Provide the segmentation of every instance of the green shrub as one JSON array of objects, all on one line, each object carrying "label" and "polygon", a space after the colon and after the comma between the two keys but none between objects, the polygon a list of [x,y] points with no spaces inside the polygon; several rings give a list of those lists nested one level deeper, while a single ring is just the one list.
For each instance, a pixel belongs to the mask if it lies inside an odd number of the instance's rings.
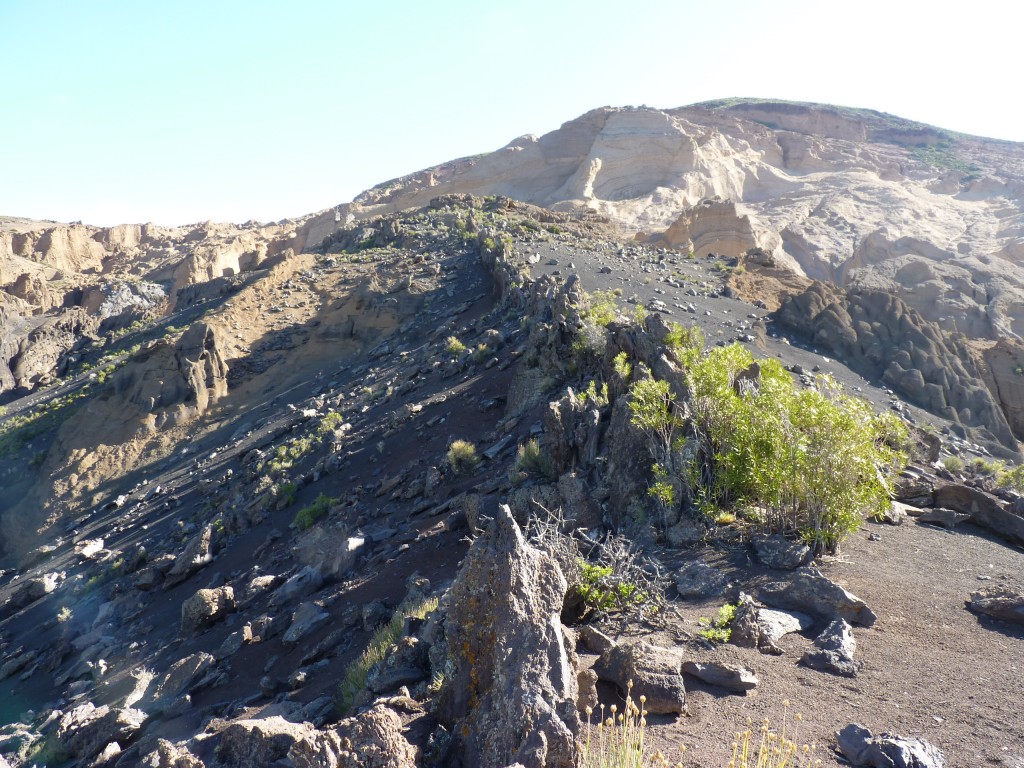
[{"label": "green shrub", "polygon": [[954,474],[962,472],[964,468],[964,462],[959,457],[951,455],[943,458],[941,463],[946,470]]},{"label": "green shrub", "polygon": [[460,474],[473,469],[479,464],[480,460],[475,447],[472,443],[464,440],[455,440],[450,444],[447,454],[447,461],[449,465],[456,474]]},{"label": "green shrub", "polygon": [[358,694],[364,689],[368,673],[373,665],[384,659],[388,651],[400,638],[405,616],[411,615],[421,619],[437,608],[439,600],[435,597],[405,600],[395,611],[390,620],[376,629],[363,653],[346,668],[339,691],[338,708],[342,715],[348,714]]},{"label": "green shrub", "polygon": [[285,507],[291,506],[294,502],[297,491],[297,484],[289,481],[276,486],[274,490],[274,494],[277,499],[282,502]]},{"label": "green shrub", "polygon": [[456,336],[449,336],[445,344],[445,351],[448,355],[457,357],[466,351],[466,347]]},{"label": "green shrub", "polygon": [[481,363],[491,355],[492,351],[491,347],[487,344],[482,342],[477,345],[472,354],[472,361],[477,364]]},{"label": "green shrub", "polygon": [[600,328],[604,328],[616,319],[617,314],[616,295],[615,291],[597,291],[586,296],[586,301],[579,315],[585,320],[590,320]]},{"label": "green shrub", "polygon": [[312,504],[300,510],[296,515],[293,524],[300,532],[309,529],[328,513],[331,507],[338,502],[338,498],[331,498],[322,492]]},{"label": "green shrub", "polygon": [[518,447],[515,466],[516,470],[538,475],[549,478],[553,478],[555,473],[550,459],[544,452],[536,439],[531,439]]},{"label": "green shrub", "polygon": [[579,564],[579,579],[571,588],[587,608],[586,613],[602,615],[614,610],[624,611],[647,602],[649,597],[641,587],[635,583],[622,579],[620,575],[616,574],[613,566],[588,563],[580,559]]},{"label": "green shrub", "polygon": [[581,391],[579,396],[584,403],[589,402],[594,403],[598,408],[602,408],[608,405],[610,401],[609,397],[608,384],[603,382],[598,388],[596,381],[591,379],[586,388]]},{"label": "green shrub", "polygon": [[613,369],[616,375],[620,377],[627,384],[632,374],[632,367],[627,352],[620,352],[613,358]]},{"label": "green shrub", "polygon": [[727,603],[719,608],[717,615],[713,618],[702,617],[697,621],[700,627],[699,634],[706,639],[715,643],[727,643],[731,637],[731,625],[735,617],[736,606]]},{"label": "green shrub", "polygon": [[738,344],[714,349],[687,367],[696,449],[692,454],[688,482],[705,509],[757,501],[766,511],[764,527],[785,533],[797,533],[817,552],[834,551],[843,538],[858,528],[866,516],[882,515],[889,505],[889,487],[877,468],[900,469],[906,458],[884,444],[890,425],[879,421],[865,401],[845,395],[831,377],[820,377],[815,388],[797,390],[792,378],[777,360],[762,360],[757,384],[738,393],[734,387],[735,376],[755,362],[749,352]]}]

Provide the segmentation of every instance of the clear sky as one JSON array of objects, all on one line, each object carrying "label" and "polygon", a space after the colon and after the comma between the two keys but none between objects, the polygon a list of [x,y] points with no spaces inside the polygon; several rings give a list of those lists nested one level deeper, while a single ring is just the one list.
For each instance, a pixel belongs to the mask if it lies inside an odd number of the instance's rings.
[{"label": "clear sky", "polygon": [[453,158],[496,149],[523,133],[542,134],[596,106],[645,105],[668,108],[729,95],[780,98],[866,107],[969,133],[1024,142],[1019,36],[1024,14],[1017,3],[974,0],[968,3],[862,0],[852,3],[793,0],[687,0],[621,1],[301,0],[271,3],[254,0],[0,0],[2,99],[0,115],[0,214],[92,223],[275,220],[317,211],[348,200],[371,185]]}]

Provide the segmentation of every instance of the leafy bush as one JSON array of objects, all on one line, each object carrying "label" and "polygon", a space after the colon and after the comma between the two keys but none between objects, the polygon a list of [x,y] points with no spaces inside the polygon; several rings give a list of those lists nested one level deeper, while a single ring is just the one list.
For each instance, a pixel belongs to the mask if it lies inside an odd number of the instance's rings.
[{"label": "leafy bush", "polygon": [[449,336],[445,344],[445,352],[451,356],[459,356],[467,349],[464,343],[462,343],[456,336]]},{"label": "leafy bush", "polygon": [[281,484],[275,487],[274,492],[275,497],[286,507],[294,503],[295,498],[297,491],[297,484],[289,481]]},{"label": "leafy bush", "polygon": [[963,471],[964,467],[964,462],[958,456],[947,456],[942,461],[943,467],[948,471],[955,474]]},{"label": "leafy bush", "polygon": [[463,440],[455,440],[450,444],[447,454],[447,461],[449,465],[456,474],[460,474],[471,470],[477,466],[480,460],[476,452],[475,446],[470,442]]},{"label": "leafy bush", "polygon": [[342,715],[348,714],[358,694],[364,689],[369,671],[375,664],[384,659],[390,649],[401,637],[405,617],[409,615],[422,619],[438,607],[437,597],[430,597],[403,601],[395,611],[390,620],[375,630],[362,654],[346,668],[340,688],[337,706]]},{"label": "leafy bush", "polygon": [[474,350],[472,354],[472,361],[478,364],[482,362],[490,356],[492,352],[491,348],[488,344],[480,342]]},{"label": "leafy bush", "polygon": [[619,352],[613,359],[613,369],[616,375],[620,377],[623,382],[628,382],[632,374],[632,367],[627,352]]},{"label": "leafy bush", "polygon": [[597,291],[586,296],[586,300],[580,314],[583,319],[593,321],[597,326],[604,328],[616,319],[617,314],[616,295],[615,291]]},{"label": "leafy bush", "polygon": [[625,610],[633,606],[645,603],[648,599],[645,593],[635,584],[616,577],[612,567],[593,564],[580,560],[580,579],[572,588],[581,599],[590,613],[605,614],[613,610]]},{"label": "leafy bush", "polygon": [[303,531],[308,529],[325,516],[332,506],[338,502],[338,499],[329,497],[325,494],[321,493],[312,504],[300,510],[296,515],[293,524],[298,530]]},{"label": "leafy bush", "polygon": [[1007,469],[998,476],[997,483],[1001,488],[1010,488],[1019,493],[1024,493],[1024,465],[1019,465],[1011,469]]},{"label": "leafy bush", "polygon": [[816,388],[797,390],[791,377],[776,360],[761,361],[757,383],[745,388],[734,386],[737,375],[750,367],[755,360],[745,348],[737,344],[714,349],[688,366],[687,375],[692,393],[693,429],[697,441],[689,478],[696,496],[706,508],[758,501],[766,510],[763,526],[784,533],[797,532],[816,552],[833,551],[844,537],[858,528],[865,516],[882,515],[889,505],[889,488],[877,468],[899,469],[906,458],[883,443],[888,425],[879,421],[865,401],[845,395],[831,377],[819,377]]}]

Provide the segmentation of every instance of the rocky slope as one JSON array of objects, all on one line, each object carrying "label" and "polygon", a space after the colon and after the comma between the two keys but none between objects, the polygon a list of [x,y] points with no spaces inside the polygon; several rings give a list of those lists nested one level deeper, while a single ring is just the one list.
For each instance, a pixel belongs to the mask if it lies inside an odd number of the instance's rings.
[{"label": "rocky slope", "polygon": [[[1023,759],[1016,668],[1022,631],[1013,623],[1024,535],[1019,496],[994,496],[926,463],[900,478],[890,527],[873,524],[846,544],[846,556],[790,572],[807,558],[807,548],[770,537],[751,540],[743,522],[715,524],[681,511],[662,521],[651,497],[647,439],[632,426],[616,355],[680,384],[678,364],[662,342],[672,316],[701,328],[711,343],[738,341],[763,356],[780,356],[806,385],[815,366],[876,404],[943,433],[943,455],[978,452],[949,422],[895,399],[843,362],[800,347],[777,315],[732,295],[721,262],[616,239],[614,226],[596,214],[551,212],[503,199],[446,197],[419,209],[338,230],[320,252],[283,255],[197,308],[179,304],[170,319],[127,334],[133,345],[102,379],[90,370],[10,404],[30,421],[4,425],[0,455],[5,550],[0,581],[0,755],[13,765],[178,766],[577,766],[587,734],[586,707],[621,705],[630,681],[650,712],[648,742],[691,765],[725,764],[730,733],[750,715],[780,719],[787,699],[806,715],[799,739],[818,743],[824,765],[869,765],[878,751],[917,749],[929,763],[1013,765]],[[584,558],[615,552],[615,566],[665,602],[658,613],[587,622],[567,595],[576,559],[551,543],[572,541]],[[698,621],[727,601],[744,606],[735,643],[714,645],[701,638]],[[619,290],[620,314],[596,336],[581,335],[586,292]],[[351,671],[388,621],[393,631],[361,677]],[[518,463],[517,448],[533,438],[548,463]],[[477,462],[448,459],[455,438],[475,445]],[[1005,666],[1007,674],[982,673],[976,659]],[[608,395],[586,393],[602,379]]]}]

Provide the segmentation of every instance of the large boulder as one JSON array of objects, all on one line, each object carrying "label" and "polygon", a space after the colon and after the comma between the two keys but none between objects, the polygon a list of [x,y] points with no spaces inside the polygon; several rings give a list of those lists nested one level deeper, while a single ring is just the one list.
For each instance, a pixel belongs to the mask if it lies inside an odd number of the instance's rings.
[{"label": "large boulder", "polygon": [[165,739],[158,739],[156,747],[142,758],[141,765],[145,768],[206,768],[205,763],[191,752],[185,744],[176,744]]},{"label": "large boulder", "polygon": [[752,541],[755,550],[760,561],[769,567],[782,570],[792,570],[804,564],[810,556],[810,549],[806,544],[789,540],[784,536],[777,534],[773,535],[755,534]]},{"label": "large boulder", "polygon": [[855,660],[856,642],[851,626],[844,619],[836,619],[814,640],[817,650],[805,652],[800,662],[811,668],[846,677],[855,677],[864,664]]},{"label": "large boulder", "polygon": [[446,635],[453,668],[442,709],[447,720],[453,724],[454,747],[465,765],[505,766],[519,761],[525,768],[566,768],[579,765],[579,718],[575,705],[578,693],[574,653],[564,633],[559,618],[568,584],[553,557],[529,545],[506,505],[501,505],[487,534],[475,540],[450,591]]},{"label": "large boulder", "polygon": [[336,579],[341,577],[353,567],[365,543],[365,537],[351,536],[347,529],[337,526],[315,526],[299,535],[293,550],[301,565],[316,568],[328,579]]},{"label": "large boulder", "polygon": [[758,684],[758,679],[752,670],[741,666],[716,662],[703,662],[687,661],[682,666],[682,672],[697,678],[710,685],[741,693],[754,689]]},{"label": "large boulder", "polygon": [[147,718],[146,713],[134,708],[112,709],[106,705],[97,707],[90,702],[78,706],[62,715],[58,723],[56,735],[62,749],[69,754],[84,761],[96,756],[109,744],[115,741],[122,745],[131,739],[141,727]]},{"label": "large boulder", "polygon": [[322,768],[326,766],[341,768],[416,768],[416,751],[404,736],[402,720],[394,710],[384,705],[379,704],[359,715],[343,720],[331,729],[319,733],[313,741],[305,740],[293,742],[286,757],[295,768]]},{"label": "large boulder", "polygon": [[883,733],[874,737],[870,730],[859,724],[851,724],[836,733],[839,750],[848,761],[856,768],[944,768],[946,763],[942,751],[926,741],[918,738],[906,738]]},{"label": "large boulder", "polygon": [[214,559],[211,551],[212,535],[212,529],[208,524],[188,542],[182,554],[177,557],[165,576],[165,588],[170,588],[185,580]]},{"label": "large boulder", "polygon": [[231,586],[223,586],[215,589],[200,589],[182,603],[181,612],[181,629],[183,636],[190,636],[224,618],[235,606],[234,592]]},{"label": "large boulder", "polygon": [[987,615],[994,618],[1024,625],[1024,593],[1004,588],[994,588],[974,592],[967,604],[968,609],[975,613]]},{"label": "large boulder", "polygon": [[934,506],[942,508],[947,508],[970,516],[970,521],[1013,543],[1024,546],[1024,516],[1017,514],[996,498],[977,489],[958,484],[945,484],[934,488]]},{"label": "large boulder", "polygon": [[638,701],[641,696],[645,696],[644,709],[651,713],[680,713],[684,711],[686,693],[681,672],[682,651],[655,646],[643,641],[615,644],[601,655],[593,668],[600,679],[614,683],[624,692],[628,691],[634,701]]},{"label": "large boulder", "polygon": [[[276,765],[289,756],[291,750],[301,751],[310,749],[317,741],[318,731],[307,723],[291,723],[278,715],[265,718],[234,721],[222,732],[217,751],[220,765],[224,768],[262,768]],[[331,765],[329,761],[320,765]]]},{"label": "large boulder", "polygon": [[762,588],[762,598],[766,603],[828,619],[842,618],[853,624],[869,627],[876,621],[876,615],[863,601],[820,573],[815,567],[803,567],[793,572],[787,581],[768,583]]}]

